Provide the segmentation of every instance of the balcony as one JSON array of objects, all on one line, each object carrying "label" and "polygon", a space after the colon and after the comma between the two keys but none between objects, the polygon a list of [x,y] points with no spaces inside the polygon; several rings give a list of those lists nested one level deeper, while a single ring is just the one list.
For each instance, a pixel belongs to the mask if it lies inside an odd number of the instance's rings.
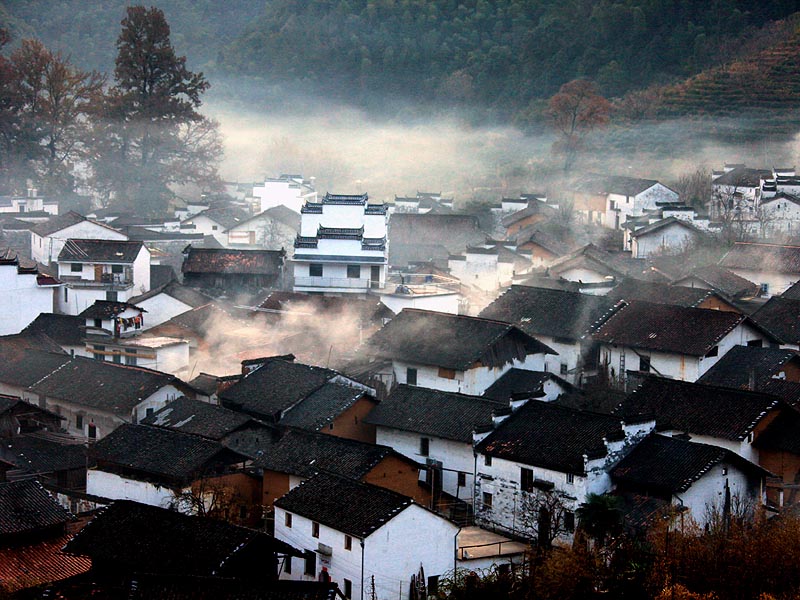
[{"label": "balcony", "polygon": [[75,288],[101,289],[111,291],[123,291],[131,288],[134,284],[133,280],[132,273],[102,273],[99,279],[84,279],[79,276],[63,275],[59,278],[70,287]]},{"label": "balcony", "polygon": [[377,281],[372,287],[370,279],[352,278],[318,277],[300,276],[296,276],[294,283],[295,288],[319,288],[324,289],[341,288],[359,290],[366,290],[377,286]]}]

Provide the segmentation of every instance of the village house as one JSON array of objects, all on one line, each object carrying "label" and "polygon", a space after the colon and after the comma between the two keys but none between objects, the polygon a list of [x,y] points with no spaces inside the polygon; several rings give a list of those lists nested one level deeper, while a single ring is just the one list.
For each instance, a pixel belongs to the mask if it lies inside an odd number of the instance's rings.
[{"label": "village house", "polygon": [[597,346],[589,335],[618,309],[616,301],[606,297],[567,291],[515,285],[482,311],[479,316],[511,323],[556,351],[545,356],[544,370],[556,374],[574,384],[581,384],[585,371],[594,371],[597,364]]},{"label": "village house", "polygon": [[278,250],[291,247],[300,230],[300,214],[283,205],[278,205],[259,213],[240,223],[226,230],[227,238],[226,247],[232,248],[255,249],[267,249]]},{"label": "village house", "polygon": [[694,382],[733,347],[739,345],[766,346],[777,343],[776,338],[745,315],[727,311],[692,308],[638,301],[633,301],[621,308],[593,333],[593,339],[600,344],[599,368],[612,382],[625,383],[631,375],[651,373],[685,381]]},{"label": "village house", "polygon": [[766,329],[777,336],[781,343],[781,347],[796,350],[800,349],[800,300],[784,296],[773,296],[752,315],[753,319]]},{"label": "village house", "polygon": [[763,237],[779,235],[792,235],[797,233],[800,228],[800,199],[797,195],[784,192],[780,192],[773,196],[762,198],[759,211],[759,234]]},{"label": "village house", "polygon": [[399,197],[396,194],[392,203],[392,213],[437,214],[450,214],[453,210],[453,198],[443,198],[440,192],[418,192],[413,196]]},{"label": "village house", "polygon": [[0,351],[4,358],[0,363],[0,394],[20,397],[28,401],[36,402],[29,391],[29,387],[68,362],[71,358],[55,342],[45,336],[26,334],[9,335],[0,337]]},{"label": "village house", "polygon": [[651,496],[669,503],[702,527],[717,519],[734,518],[751,518],[755,511],[766,502],[766,482],[769,472],[725,448],[656,435],[651,435],[643,440],[612,469],[611,474],[617,493]]},{"label": "village house", "polygon": [[227,293],[238,294],[244,291],[267,288],[277,288],[283,286],[285,250],[253,250],[206,248],[197,248],[190,245],[184,251],[184,259],[182,269],[184,285],[205,289],[221,290]]},{"label": "village house", "polygon": [[69,239],[65,244],[58,257],[59,278],[64,284],[58,303],[58,310],[64,314],[77,315],[90,306],[97,300],[119,301],[125,302],[133,296],[147,292],[150,288],[150,252],[141,242],[92,239]]},{"label": "village house", "polygon": [[74,212],[70,211],[64,215],[51,217],[47,222],[36,224],[31,230],[31,257],[34,261],[47,265],[57,260],[67,241],[71,239],[85,239],[123,241],[129,239],[126,235],[106,225],[92,221]]},{"label": "village house", "polygon": [[[387,489],[329,474],[320,473],[295,488],[275,502],[275,537],[307,552],[303,560],[288,559],[280,577],[295,580],[315,580],[323,570],[338,584],[346,598],[359,598],[373,583],[377,597],[397,596],[398,600],[408,600],[411,578],[424,570],[428,592],[436,594],[440,577],[455,567],[458,526],[417,504],[409,497]],[[424,532],[424,544],[408,544],[419,533]]]},{"label": "village house", "polygon": [[218,207],[212,207],[190,216],[180,222],[180,232],[200,233],[206,236],[212,236],[222,247],[226,247],[229,238],[226,232],[249,219],[250,215],[240,208],[233,206],[222,206]]},{"label": "village house", "polygon": [[758,285],[760,289],[760,296],[769,298],[774,295],[780,295],[800,279],[800,246],[744,242],[736,242],[733,248],[728,251],[719,262],[721,266],[746,279]]},{"label": "village house", "polygon": [[448,266],[453,277],[457,278],[464,284],[475,287],[483,291],[492,292],[511,284],[515,276],[527,273],[531,270],[532,266],[531,256],[526,253],[513,250],[500,243],[492,243],[488,242],[482,246],[475,246],[467,247],[463,254],[448,256]]},{"label": "village house", "polygon": [[388,226],[389,251],[388,260],[390,267],[403,268],[414,262],[432,261],[437,267],[446,268],[448,257],[462,252],[469,246],[480,244],[485,240],[487,234],[480,229],[477,216],[462,214],[435,214],[394,213],[391,217]]},{"label": "village house", "polygon": [[[86,489],[86,476],[87,468],[92,465],[84,440],[70,437],[62,433],[39,429],[3,439],[0,448],[0,465],[7,464],[7,478],[17,480],[22,479],[35,478],[55,493],[69,497],[72,492],[84,493]],[[62,502],[62,505],[70,506],[70,502]]]},{"label": "village house", "polygon": [[715,290],[727,298],[736,299],[750,298],[758,294],[759,288],[756,284],[718,265],[708,265],[692,269],[688,274],[681,275],[672,281],[672,285],[695,288]]},{"label": "village house", "polygon": [[571,535],[575,526],[575,511],[590,493],[601,494],[611,490],[610,470],[641,438],[652,430],[654,423],[647,418],[623,422],[617,417],[575,410],[550,403],[530,400],[500,421],[494,429],[475,431],[476,472],[475,501],[477,523],[529,538],[534,537],[543,545],[548,545],[552,539]]},{"label": "village house", "polygon": [[315,178],[305,179],[299,174],[282,174],[275,178],[266,178],[263,183],[257,183],[252,186],[252,195],[253,201],[256,205],[256,211],[260,213],[276,207],[286,207],[295,213],[299,213],[303,205],[307,202],[316,203],[318,199],[318,195],[314,187]]},{"label": "village house", "polygon": [[518,233],[524,229],[539,224],[552,218],[557,214],[557,209],[540,200],[535,199],[529,201],[525,207],[502,218],[501,224],[506,234],[506,239],[511,239],[517,236]]},{"label": "village house", "polygon": [[556,260],[568,254],[574,250],[574,243],[569,240],[541,230],[536,225],[524,228],[516,233],[513,240],[518,251],[531,252],[531,261],[533,268],[547,268]]},{"label": "village house", "polygon": [[605,297],[618,301],[646,301],[661,304],[726,311],[741,313],[741,309],[729,299],[713,289],[694,288],[655,282],[648,282],[631,278],[625,278],[608,293]]},{"label": "village house", "polygon": [[0,572],[0,594],[9,595],[24,589],[71,577],[88,571],[91,565],[89,559],[62,554],[61,549],[70,539],[69,526],[76,520],[35,479],[0,483]]},{"label": "village house", "polygon": [[546,371],[539,372],[513,368],[508,371],[483,393],[483,397],[503,402],[508,402],[519,398],[534,399],[541,401],[553,401],[558,399],[562,394],[574,392],[576,388],[565,380],[558,376]]},{"label": "village house", "polygon": [[294,268],[294,291],[336,294],[366,294],[369,289],[383,288],[387,274],[387,208],[385,204],[370,204],[368,194],[354,195],[336,195],[328,193],[318,202],[308,202],[301,208],[301,228],[294,244],[293,264]]},{"label": "village house", "polygon": [[509,410],[509,400],[497,401],[487,398],[406,385],[398,385],[385,400],[378,405],[367,418],[367,422],[375,426],[377,443],[389,446],[410,459],[426,465],[424,475],[426,483],[436,496],[442,491],[455,500],[471,504],[475,469],[472,432],[476,428],[491,427],[493,416]]},{"label": "village house", "polygon": [[552,262],[547,269],[546,273],[553,278],[559,278],[581,284],[581,291],[599,294],[607,292],[614,284],[616,280],[628,275],[631,269],[620,257],[611,254],[593,244],[588,244]]},{"label": "village house", "polygon": [[87,472],[87,494],[110,500],[130,500],[164,508],[171,508],[189,514],[205,513],[242,524],[255,524],[260,518],[260,480],[243,470],[249,459],[215,441],[170,429],[125,423],[92,446],[92,453],[97,465]]},{"label": "village house", "polygon": [[39,273],[35,265],[25,266],[21,264],[17,255],[9,251],[0,251],[0,335],[13,334],[18,333],[34,320],[41,313],[49,313],[53,312],[59,290],[62,285],[60,281],[50,276]]},{"label": "village house", "polygon": [[644,179],[621,176],[611,176],[596,174],[590,174],[583,177],[569,188],[573,198],[573,208],[585,222],[597,224],[607,228],[618,229],[626,222],[627,218],[641,215],[644,210],[657,208],[659,203],[678,203],[679,194],[655,180]]},{"label": "village house", "polygon": [[45,336],[54,342],[66,353],[72,355],[86,355],[85,332],[85,320],[76,315],[67,315],[42,312],[22,331],[23,335]]},{"label": "village house", "polygon": [[[147,313],[147,318],[142,328],[146,329],[151,328],[193,309],[206,305],[212,300],[209,296],[187,286],[182,285],[176,281],[171,280],[161,285],[156,286],[144,294],[130,298],[129,303],[137,306]],[[156,266],[151,266],[151,275],[154,270]]]},{"label": "village house", "polygon": [[679,254],[689,251],[702,244],[712,240],[709,235],[690,222],[676,217],[669,217],[630,231],[631,245],[630,249],[633,258],[642,259],[657,255]]},{"label": "village house", "polygon": [[[262,583],[275,581],[278,577],[279,565],[287,554],[302,555],[297,549],[276,539],[265,532],[233,525],[218,519],[186,515],[178,512],[131,501],[118,500],[97,512],[92,519],[64,548],[64,554],[89,558],[95,579],[106,582],[118,595],[121,584],[129,585],[132,578],[136,581],[145,574],[164,577],[181,576],[202,578],[206,585],[213,585],[218,577],[228,585],[235,587],[240,580],[253,580],[255,572]],[[125,597],[139,597],[125,591]]]},{"label": "village house", "polygon": [[253,467],[262,473],[261,504],[271,509],[275,500],[319,472],[326,472],[386,488],[411,497],[423,506],[431,506],[431,491],[419,485],[419,472],[425,467],[387,446],[294,429],[288,429],[281,435],[270,436],[255,430],[245,431],[230,437],[227,443],[232,449],[253,458]]},{"label": "village house", "polygon": [[709,369],[698,379],[698,383],[743,389],[762,390],[771,379],[778,379],[793,382],[800,382],[800,356],[794,350],[774,347],[767,348],[747,346],[734,346],[713,366]]},{"label": "village house", "polygon": [[481,394],[508,370],[515,367],[535,371],[544,371],[546,354],[556,354],[551,348],[511,324],[480,317],[471,317],[411,309],[405,309],[371,338],[365,351],[371,357],[392,361],[392,374],[397,383],[476,395]]},{"label": "village house", "polygon": [[122,365],[76,356],[54,368],[31,385],[26,395],[39,405],[65,417],[65,427],[70,434],[91,439],[100,439],[124,423],[136,423],[181,395],[195,397],[199,394],[175,376],[144,368]]}]

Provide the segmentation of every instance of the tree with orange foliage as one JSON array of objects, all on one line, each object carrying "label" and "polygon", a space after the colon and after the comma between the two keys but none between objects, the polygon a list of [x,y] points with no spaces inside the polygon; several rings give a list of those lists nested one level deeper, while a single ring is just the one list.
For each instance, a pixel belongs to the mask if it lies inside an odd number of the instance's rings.
[{"label": "tree with orange foliage", "polygon": [[564,170],[567,171],[573,165],[578,153],[583,146],[587,135],[592,131],[608,123],[611,106],[608,100],[599,94],[596,85],[589,80],[577,79],[562,85],[558,93],[549,99],[547,114],[558,137],[553,147],[554,152],[564,156]]}]

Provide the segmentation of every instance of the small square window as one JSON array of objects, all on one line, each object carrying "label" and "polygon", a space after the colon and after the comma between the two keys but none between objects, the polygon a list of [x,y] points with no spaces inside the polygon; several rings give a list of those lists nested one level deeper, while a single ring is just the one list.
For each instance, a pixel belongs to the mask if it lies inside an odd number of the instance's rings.
[{"label": "small square window", "polygon": [[407,368],[406,379],[406,383],[409,385],[417,385],[417,368]]},{"label": "small square window", "polygon": [[420,447],[419,454],[426,457],[429,456],[429,452],[430,440],[429,438],[424,437],[420,439]]},{"label": "small square window", "polygon": [[361,265],[347,265],[347,278],[352,279],[359,279],[361,276]]},{"label": "small square window", "polygon": [[484,465],[487,466],[492,466],[492,456],[488,455],[485,455],[484,458]]},{"label": "small square window", "polygon": [[458,474],[458,479],[457,486],[460,487],[465,487],[466,485],[466,473],[460,472]]},{"label": "small square window", "polygon": [[482,496],[482,500],[484,508],[492,509],[493,496],[492,494],[487,492],[483,492]]},{"label": "small square window", "polygon": [[568,373],[568,365],[564,363],[561,363],[560,366],[560,374],[563,375],[567,375]]},{"label": "small square window", "polygon": [[83,264],[81,263],[71,263],[70,266],[70,271],[74,273],[81,273],[83,269]]},{"label": "small square window", "polygon": [[213,231],[217,231],[218,230],[218,226],[216,225],[212,225],[212,229]]},{"label": "small square window", "polygon": [[114,302],[118,301],[118,292],[116,291],[106,291],[106,301],[109,301]]},{"label": "small square window", "polygon": [[344,549],[347,550],[352,550],[352,537],[349,535],[345,535],[344,538]]},{"label": "small square window", "polygon": [[285,527],[290,528],[292,528],[292,514],[290,513],[286,513],[285,516]]},{"label": "small square window", "polygon": [[309,265],[309,276],[314,277],[323,277],[323,265],[314,263]]},{"label": "small square window", "polygon": [[574,475],[571,473],[567,473],[566,476],[566,482],[569,484],[573,484],[574,482]]},{"label": "small square window", "polygon": [[102,326],[102,319],[96,318],[93,321],[93,323],[94,327],[99,328],[103,327]]},{"label": "small square window", "polygon": [[769,284],[767,283],[761,283],[760,286],[760,291],[761,295],[765,296],[769,294]]},{"label": "small square window", "polygon": [[312,537],[317,538],[319,538],[319,527],[320,527],[318,522],[312,522]]},{"label": "small square window", "polygon": [[111,272],[115,274],[122,274],[123,272],[123,265],[112,265],[111,268]]}]

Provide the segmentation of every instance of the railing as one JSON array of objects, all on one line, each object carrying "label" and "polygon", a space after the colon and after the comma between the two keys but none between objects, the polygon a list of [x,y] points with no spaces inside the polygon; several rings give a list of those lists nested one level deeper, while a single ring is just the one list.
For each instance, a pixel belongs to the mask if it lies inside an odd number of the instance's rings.
[{"label": "railing", "polygon": [[295,287],[306,287],[335,288],[366,289],[370,288],[371,279],[353,278],[313,277],[296,276],[294,283]]},{"label": "railing", "polygon": [[127,277],[116,274],[103,274],[100,280],[90,279],[83,279],[78,276],[59,276],[64,283],[68,283],[70,287],[97,288],[108,290],[124,290],[132,287],[134,283],[132,277]]},{"label": "railing", "polygon": [[448,292],[460,292],[461,288],[461,283],[457,280],[434,274],[402,274],[396,273],[390,275],[387,279],[385,285],[386,289],[390,289],[403,290],[396,293],[406,293],[411,295],[434,294]]}]

